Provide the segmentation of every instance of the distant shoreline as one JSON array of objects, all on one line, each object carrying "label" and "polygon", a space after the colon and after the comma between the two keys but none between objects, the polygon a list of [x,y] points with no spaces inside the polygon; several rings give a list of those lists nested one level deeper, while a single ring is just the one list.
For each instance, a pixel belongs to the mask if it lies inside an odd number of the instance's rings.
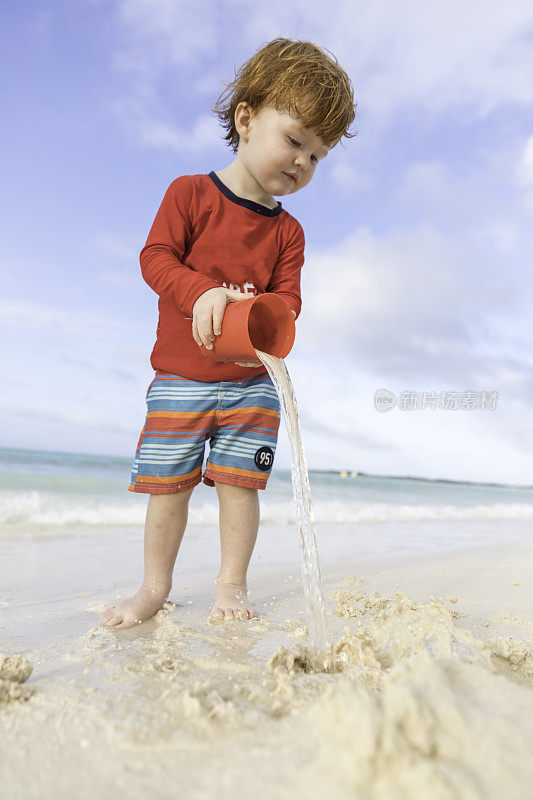
[{"label": "distant shoreline", "polygon": [[347,473],[345,477],[350,478],[366,477],[375,479],[404,480],[423,482],[455,484],[504,488],[524,489],[529,490],[533,489],[533,485],[525,485],[491,482],[460,480],[441,478],[432,478],[403,475],[394,475],[367,473],[362,471],[352,470],[319,470],[309,469],[309,474],[314,472],[323,474],[327,473],[331,474],[340,475],[343,473]]}]

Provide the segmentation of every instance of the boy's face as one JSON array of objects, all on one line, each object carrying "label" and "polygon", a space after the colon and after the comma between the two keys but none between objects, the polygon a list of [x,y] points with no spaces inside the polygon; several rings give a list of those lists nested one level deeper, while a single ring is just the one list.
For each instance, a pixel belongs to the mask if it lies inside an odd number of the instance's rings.
[{"label": "boy's face", "polygon": [[314,131],[305,127],[299,118],[288,113],[279,111],[272,106],[264,106],[257,112],[252,111],[242,102],[237,108],[235,114],[235,124],[240,137],[238,154],[244,165],[263,189],[272,195],[284,195],[296,192],[308,185],[313,176],[317,165],[328,153],[329,149]]}]

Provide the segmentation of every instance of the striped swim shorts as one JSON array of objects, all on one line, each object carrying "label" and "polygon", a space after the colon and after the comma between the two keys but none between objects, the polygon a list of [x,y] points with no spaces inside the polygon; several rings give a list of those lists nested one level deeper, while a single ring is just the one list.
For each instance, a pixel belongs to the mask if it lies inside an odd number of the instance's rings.
[{"label": "striped swim shorts", "polygon": [[[279,400],[271,379],[266,375],[230,381],[202,382],[157,370],[146,394],[147,414],[140,436],[131,473],[130,491],[153,494],[175,493],[189,489],[202,481],[209,486],[214,486],[214,481],[252,488],[265,489],[272,467],[276,448],[280,414]],[[211,443],[205,470],[202,475],[206,439]]]}]

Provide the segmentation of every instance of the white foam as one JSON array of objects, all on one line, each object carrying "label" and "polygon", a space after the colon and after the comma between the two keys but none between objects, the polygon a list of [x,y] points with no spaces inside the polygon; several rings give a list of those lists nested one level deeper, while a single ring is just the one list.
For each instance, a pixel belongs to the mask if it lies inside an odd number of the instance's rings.
[{"label": "white foam", "polygon": [[[126,489],[123,502],[115,497],[65,494],[33,490],[35,491],[0,491],[0,526],[2,530],[15,529],[19,526],[47,526],[66,527],[74,525],[96,526],[115,525],[144,525],[148,495],[130,497]],[[533,505],[522,503],[500,503],[468,506],[454,505],[363,503],[336,501],[318,501],[313,503],[315,522],[329,525],[359,523],[444,521],[448,520],[465,521],[528,520],[533,519]],[[274,502],[261,495],[261,520],[262,524],[294,525],[296,521],[293,503],[289,500]],[[218,524],[218,504],[216,500],[200,502],[193,495],[189,509],[189,525]]]}]

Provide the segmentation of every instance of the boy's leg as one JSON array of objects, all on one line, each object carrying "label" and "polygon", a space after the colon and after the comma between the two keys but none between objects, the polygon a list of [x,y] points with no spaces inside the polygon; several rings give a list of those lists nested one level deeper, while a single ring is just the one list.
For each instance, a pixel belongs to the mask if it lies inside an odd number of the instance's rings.
[{"label": "boy's leg", "polygon": [[193,491],[194,487],[181,492],[169,494],[151,495],[149,501],[146,515],[144,549],[144,574],[143,585],[152,590],[158,590],[162,587],[172,583],[172,575],[176,559],[187,524],[189,501]]},{"label": "boy's leg", "polygon": [[217,580],[217,588],[215,594],[215,603],[211,613],[212,619],[252,618],[255,614],[247,598],[247,571],[257,536],[260,516],[258,490],[214,481],[219,500],[219,512],[221,555],[221,564]]},{"label": "boy's leg", "polygon": [[252,617],[256,615],[248,601],[246,575],[259,528],[259,506],[258,489],[265,490],[273,464],[280,418],[280,403],[275,389],[268,375],[260,375],[252,378],[220,383],[216,420],[211,432],[210,451],[203,478],[205,484],[216,487],[219,498],[220,517],[221,561],[214,604],[211,614],[212,619],[233,619],[237,616]]},{"label": "boy's leg", "polygon": [[177,555],[187,523],[189,500],[193,491],[193,487],[182,492],[167,494],[150,495],[145,522],[144,553],[144,579],[137,594],[123,602],[103,612],[100,619],[101,623],[119,629],[129,628],[153,616],[164,604],[172,586],[172,575]]}]

